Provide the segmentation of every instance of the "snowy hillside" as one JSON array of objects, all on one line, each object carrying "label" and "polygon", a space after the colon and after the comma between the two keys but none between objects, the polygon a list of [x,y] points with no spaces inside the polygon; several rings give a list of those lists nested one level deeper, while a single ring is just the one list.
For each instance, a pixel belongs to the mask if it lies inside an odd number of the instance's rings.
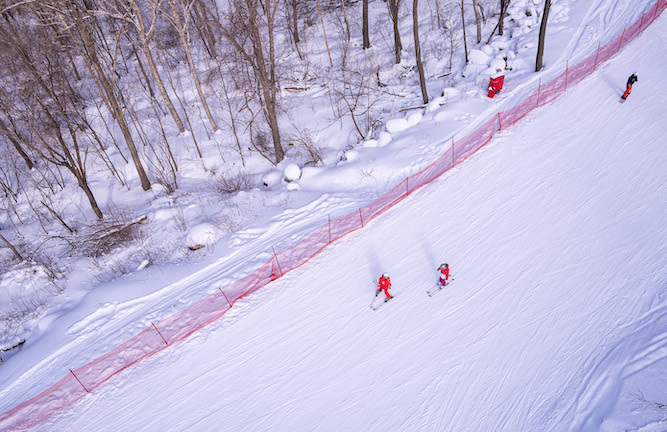
[{"label": "snowy hillside", "polygon": [[[189,338],[120,373],[72,407],[33,429],[37,431],[120,430],[169,431],[199,430],[224,431],[381,431],[394,430],[511,431],[666,430],[665,412],[639,399],[663,403],[667,400],[667,261],[665,113],[659,88],[665,59],[667,17],[663,16],[636,41],[562,97],[496,137],[477,155],[411,196],[360,231],[348,235],[304,265],[236,304],[224,317]],[[368,306],[374,294],[373,278],[390,271],[397,298],[374,313]],[[39,373],[33,371],[1,391],[6,408],[23,399],[27,388],[39,386]],[[122,316],[134,314],[132,304],[100,305],[99,319],[115,321],[110,327],[123,332]],[[430,298],[424,293],[435,282],[435,269],[442,261],[449,262],[454,280],[445,290]],[[617,103],[627,75],[637,70],[640,80],[626,104]],[[53,354],[44,361],[70,364],[72,351]],[[77,332],[76,325],[61,331]]]},{"label": "snowy hillside", "polygon": [[[663,14],[644,34],[553,103],[537,109],[519,123],[498,133],[482,150],[359,230],[334,243],[306,264],[238,302],[223,317],[188,338],[124,370],[73,405],[32,429],[36,431],[127,430],[158,431],[392,431],[667,431],[667,237],[667,165],[665,109],[659,90],[667,55],[667,17]],[[74,294],[62,308],[39,322],[43,336],[1,365],[0,411],[7,411],[55,383],[64,374],[104,354],[156,321],[172,314],[243,275],[257,262],[266,262],[273,244],[279,251],[296,242],[331,213],[347,213],[369,195],[348,196],[336,188],[337,172],[304,170],[304,188],[283,213],[261,226],[244,230],[201,263],[147,268],[107,285],[108,292]],[[475,98],[430,111],[414,127],[396,129],[380,169],[391,170],[405,161],[409,142],[418,142],[425,153],[441,151],[452,136],[437,137],[438,131],[462,117],[475,126],[477,116],[524,97],[538,76],[528,78],[493,107]],[[595,18],[595,8],[575,18],[593,24],[577,28],[577,36],[559,54],[569,59],[594,32],[599,37],[614,20],[609,0],[601,3],[609,14]],[[390,272],[397,297],[375,312],[368,307],[375,291],[374,282],[382,272]],[[432,298],[425,293],[436,282],[435,268],[448,261],[454,281]],[[627,76],[636,71],[640,80],[625,104],[617,103]],[[545,80],[559,72],[555,67],[540,74]],[[249,247],[233,249],[246,236]]]}]

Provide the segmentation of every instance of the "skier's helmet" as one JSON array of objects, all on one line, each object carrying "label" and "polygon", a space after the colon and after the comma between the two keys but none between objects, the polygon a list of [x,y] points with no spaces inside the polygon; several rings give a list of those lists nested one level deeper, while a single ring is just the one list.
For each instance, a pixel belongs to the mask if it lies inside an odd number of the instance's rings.
[{"label": "skier's helmet", "polygon": [[384,273],[382,276],[382,278],[387,279],[389,279],[389,275],[388,273]]},{"label": "skier's helmet", "polygon": [[448,268],[448,264],[444,263],[442,264],[441,264],[440,268],[443,269],[444,269]]}]

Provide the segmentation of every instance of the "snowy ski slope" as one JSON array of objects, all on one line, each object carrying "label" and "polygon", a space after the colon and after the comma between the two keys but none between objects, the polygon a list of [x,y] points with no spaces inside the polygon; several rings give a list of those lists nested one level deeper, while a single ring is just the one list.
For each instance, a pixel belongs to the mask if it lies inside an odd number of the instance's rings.
[{"label": "snowy ski slope", "polygon": [[[101,388],[33,430],[42,431],[524,431],[620,430],[634,426],[644,431],[665,430],[649,413],[631,413],[629,394],[635,390],[664,403],[667,398],[667,184],[666,118],[662,90],[667,50],[667,18],[663,15],[652,27],[609,62],[554,103],[535,111],[517,126],[503,132],[477,155],[410,197],[359,232],[347,236],[308,263],[234,306],[222,319],[184,341],[120,373]],[[387,270],[400,297],[375,312],[368,308],[374,292],[373,279]],[[435,281],[435,268],[443,261],[449,262],[455,282],[430,299],[425,292]],[[628,75],[637,70],[640,80],[626,104],[617,103]]]}]

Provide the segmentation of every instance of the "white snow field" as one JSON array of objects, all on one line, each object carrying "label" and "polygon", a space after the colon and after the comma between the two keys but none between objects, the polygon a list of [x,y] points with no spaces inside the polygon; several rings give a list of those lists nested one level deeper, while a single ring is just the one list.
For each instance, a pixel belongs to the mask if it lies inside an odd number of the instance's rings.
[{"label": "white snow field", "polygon": [[[524,121],[501,133],[476,155],[397,205],[364,228],[345,237],[306,264],[236,304],[224,317],[185,340],[123,371],[72,406],[36,427],[35,431],[521,431],[666,431],[665,413],[637,399],[667,403],[667,120],[663,90],[667,65],[667,17],[663,15],[646,32],[605,65],[553,103],[532,112]],[[374,312],[368,307],[374,294],[373,278],[390,271],[397,298]],[[454,282],[432,298],[425,293],[436,281],[435,268],[442,262],[449,262]],[[628,75],[636,71],[640,78],[626,104],[617,103]]]}]

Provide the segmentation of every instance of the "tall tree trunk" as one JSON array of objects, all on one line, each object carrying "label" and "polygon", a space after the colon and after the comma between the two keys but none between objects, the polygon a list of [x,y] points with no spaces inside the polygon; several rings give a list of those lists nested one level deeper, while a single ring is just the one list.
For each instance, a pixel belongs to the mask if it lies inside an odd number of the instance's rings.
[{"label": "tall tree trunk", "polygon": [[466,28],[465,17],[464,0],[461,0],[461,7],[460,5],[461,11],[462,21],[463,35],[464,49],[465,55],[465,59],[466,65],[468,62],[468,49],[467,45]]},{"label": "tall tree trunk", "polygon": [[476,21],[477,38],[477,42],[478,44],[481,42],[482,38],[482,28],[481,15],[480,15],[478,2],[477,0],[473,0],[473,7],[475,15]]},{"label": "tall tree trunk", "polygon": [[323,34],[327,51],[330,62],[330,65],[333,69],[333,63],[331,55],[326,31],[325,24],[322,13],[321,12],[319,4],[319,0],[316,0],[316,2],[318,13],[320,18],[323,31]]},{"label": "tall tree trunk", "polygon": [[390,16],[393,22],[394,40],[395,56],[395,60],[396,64],[400,64],[401,58],[402,43],[400,38],[399,25],[398,18],[399,20],[399,12],[400,0],[388,0],[387,2],[389,9]]},{"label": "tall tree trunk", "polygon": [[500,0],[500,8],[499,27],[498,34],[502,36],[504,32],[504,18],[507,12],[510,2],[510,0]]},{"label": "tall tree trunk", "polygon": [[188,28],[188,13],[187,8],[191,5],[184,6],[183,15],[183,20],[181,23],[181,19],[175,0],[168,0],[171,12],[171,18],[172,24],[177,31],[186,55],[187,62],[195,84],[196,89],[205,111],[208,119],[212,127],[214,132],[217,132],[219,129],[212,114],[203,91],[201,85],[191,52],[190,47],[190,40]]},{"label": "tall tree trunk", "polygon": [[341,0],[341,6],[343,11],[346,30],[346,40],[349,44],[351,38],[351,34],[350,29],[345,3],[346,0]]},{"label": "tall tree trunk", "polygon": [[193,4],[194,19],[198,31],[206,50],[212,58],[217,58],[217,53],[215,48],[216,44],[216,39],[214,35],[206,12],[206,8],[201,4],[201,0],[195,0]]},{"label": "tall tree trunk", "polygon": [[284,152],[282,148],[277,112],[277,99],[276,86],[275,61],[273,51],[273,20],[275,12],[277,8],[277,0],[274,6],[275,10],[271,10],[271,0],[268,0],[264,9],[267,16],[268,35],[270,43],[269,52],[269,63],[270,72],[266,71],[266,62],[260,29],[257,19],[257,11],[256,4],[251,0],[246,0],[249,5],[252,3],[253,9],[250,13],[250,29],[253,48],[253,53],[257,67],[258,77],[264,101],[264,110],[269,126],[271,130],[277,164],[284,159]]},{"label": "tall tree trunk", "polygon": [[0,133],[3,133],[12,144],[27,165],[28,169],[32,169],[34,166],[34,164],[21,145],[22,140],[14,128],[10,128],[1,117],[0,119]]},{"label": "tall tree trunk", "polygon": [[362,7],[362,23],[363,45],[363,49],[367,49],[371,47],[369,33],[369,25],[368,4],[368,0],[363,0]]},{"label": "tall tree trunk", "polygon": [[415,50],[417,66],[419,74],[423,103],[426,104],[429,102],[428,94],[422,61],[421,57],[418,24],[418,0],[413,0],[413,32],[414,36]]},{"label": "tall tree trunk", "polygon": [[24,259],[20,254],[16,248],[0,233],[0,239],[14,254],[19,261],[23,261]]},{"label": "tall tree trunk", "polygon": [[185,132],[185,127],[174,105],[173,104],[160,75],[151,51],[150,42],[152,38],[157,18],[157,7],[153,5],[153,16],[150,25],[150,30],[146,28],[141,10],[135,0],[129,0],[129,4],[134,15],[134,19],[130,18],[125,19],[136,27],[139,38],[139,42],[143,53],[148,63],[152,75],[170,114],[174,120],[178,128],[180,133]]},{"label": "tall tree trunk", "polygon": [[292,0],[291,4],[292,10],[292,16],[293,30],[294,40],[295,44],[299,44],[300,40],[298,29],[298,0]]},{"label": "tall tree trunk", "polygon": [[539,34],[538,48],[537,53],[535,70],[536,72],[541,70],[543,66],[543,53],[544,49],[545,37],[549,11],[551,3],[551,0],[545,0],[544,8]]},{"label": "tall tree trunk", "polygon": [[[120,104],[116,96],[116,91],[106,75],[98,57],[93,35],[88,27],[90,20],[95,21],[94,17],[83,17],[77,7],[69,2],[69,9],[73,14],[73,27],[66,21],[63,15],[57,14],[62,25],[70,34],[71,38],[91,73],[103,99],[120,128],[129,150],[139,177],[143,190],[150,190],[151,184],[144,169],[136,147],[128,124],[125,118]],[[77,31],[79,38],[74,34],[73,30]]]}]

